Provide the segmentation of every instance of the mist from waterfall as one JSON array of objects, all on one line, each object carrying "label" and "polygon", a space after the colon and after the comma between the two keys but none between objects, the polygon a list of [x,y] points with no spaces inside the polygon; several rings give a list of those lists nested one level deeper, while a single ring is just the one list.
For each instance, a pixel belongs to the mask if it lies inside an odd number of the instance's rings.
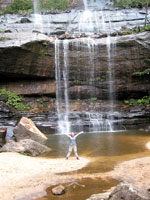
[{"label": "mist from waterfall", "polygon": [[[79,31],[80,33],[93,34],[95,33],[98,34],[105,31],[104,26],[103,26],[105,22],[103,9],[106,5],[110,3],[110,1],[109,0],[105,1],[107,0],[83,0],[84,7],[84,11],[82,12],[81,13],[79,23]],[[99,12],[96,11],[98,8]]]}]

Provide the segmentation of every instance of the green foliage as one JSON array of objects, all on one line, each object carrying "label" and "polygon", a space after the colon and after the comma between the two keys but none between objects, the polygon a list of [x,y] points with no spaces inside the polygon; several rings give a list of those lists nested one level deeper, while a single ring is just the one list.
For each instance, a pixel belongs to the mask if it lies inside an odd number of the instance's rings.
[{"label": "green foliage", "polygon": [[41,99],[37,99],[36,101],[45,107],[47,107],[47,103],[42,100],[44,99],[39,98]]},{"label": "green foliage", "polygon": [[[1,14],[12,13],[10,14],[17,13],[22,14],[26,13],[24,14],[29,14],[33,12],[33,1],[31,0],[17,0],[13,1],[10,5],[10,6],[0,13]],[[54,10],[56,9],[63,10],[67,9],[68,3],[69,5],[69,0],[40,0],[39,4],[38,8],[39,6],[39,11],[48,10]]]},{"label": "green foliage", "polygon": [[11,3],[9,7],[4,10],[4,13],[13,13],[11,14],[15,13],[19,13],[21,14],[25,12],[26,13],[32,13],[33,11],[33,5],[32,0],[15,0],[15,1]]},{"label": "green foliage", "polygon": [[48,46],[48,43],[47,42],[43,42],[42,45],[46,47]]},{"label": "green foliage", "polygon": [[56,9],[63,10],[67,9],[67,8],[69,1],[70,0],[40,0],[40,9],[43,10],[55,10]]},{"label": "green foliage", "polygon": [[130,106],[134,106],[132,107],[137,106],[145,106],[150,105],[150,96],[146,96],[141,99],[135,100],[136,99],[125,100],[125,104],[129,105]]},{"label": "green foliage", "polygon": [[150,68],[147,69],[142,72],[135,72],[131,75],[134,77],[141,77],[146,75],[150,75]]},{"label": "green foliage", "polygon": [[150,31],[150,25],[145,25],[147,26],[139,27],[135,27],[131,29],[128,29],[128,28],[123,31],[122,34],[123,35],[127,35],[137,33],[139,32]]},{"label": "green foliage", "polygon": [[93,97],[88,100],[92,101],[97,101],[97,97]]},{"label": "green foliage", "polygon": [[150,5],[150,0],[113,0],[115,5],[116,6],[123,7],[121,8],[132,7],[136,7],[141,8],[147,5],[147,4]]},{"label": "green foliage", "polygon": [[145,31],[150,31],[150,25],[148,25],[144,27]]},{"label": "green foliage", "polygon": [[147,58],[143,61],[146,63],[150,63],[150,59],[148,58]]},{"label": "green foliage", "polygon": [[7,103],[6,104],[19,111],[29,110],[30,108],[30,106],[28,105],[24,105],[22,101],[23,100],[22,97],[17,95],[13,92],[9,91],[5,89],[0,89],[0,97],[3,98],[5,99],[3,100]]},{"label": "green foliage", "polygon": [[3,41],[7,38],[2,37],[0,37],[0,41]]}]

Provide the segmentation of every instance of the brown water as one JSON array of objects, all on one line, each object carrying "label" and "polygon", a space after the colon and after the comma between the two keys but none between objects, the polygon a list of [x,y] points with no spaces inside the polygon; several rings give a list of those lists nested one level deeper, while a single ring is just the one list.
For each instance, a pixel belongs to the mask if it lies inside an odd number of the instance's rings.
[{"label": "brown water", "polygon": [[[75,174],[80,176],[80,174],[84,175],[94,176],[91,178],[84,178],[80,180],[77,180],[77,183],[73,183],[72,185],[66,184],[66,194],[62,196],[53,196],[51,193],[51,188],[47,188],[47,196],[37,200],[50,200],[48,199],[55,200],[84,200],[90,196],[91,194],[103,192],[110,188],[118,183],[118,181],[106,178],[102,178],[102,175],[106,172],[111,171],[119,163],[128,160],[136,158],[144,157],[145,156],[150,155],[149,151],[146,149],[145,145],[150,139],[150,133],[147,133],[135,131],[125,131],[127,132],[103,133],[90,133],[84,134],[78,137],[77,141],[78,151],[80,157],[88,157],[92,160],[85,168],[69,173],[64,173],[63,175]],[[49,138],[46,144],[53,150],[47,157],[53,158],[64,157],[66,156],[68,150],[68,146],[69,142],[67,137],[63,135],[51,135],[47,137]],[[101,173],[101,178],[95,176]]]}]

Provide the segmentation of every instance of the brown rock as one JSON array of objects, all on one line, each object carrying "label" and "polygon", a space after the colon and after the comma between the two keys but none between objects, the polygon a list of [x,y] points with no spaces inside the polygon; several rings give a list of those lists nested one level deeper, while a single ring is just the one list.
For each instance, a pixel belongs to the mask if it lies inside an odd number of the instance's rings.
[{"label": "brown rock", "polygon": [[46,146],[34,141],[30,139],[23,139],[25,140],[21,140],[18,142],[12,141],[14,140],[9,140],[0,150],[0,152],[11,152],[26,153],[28,155],[33,156],[37,156],[47,152],[51,150],[51,149]]},{"label": "brown rock", "polygon": [[23,81],[11,82],[5,82],[0,84],[0,89],[5,89],[14,92],[19,95],[46,95],[46,94],[54,96],[55,94],[56,89],[56,85],[55,81],[49,80],[33,80],[35,81],[29,80],[21,80]]},{"label": "brown rock", "polygon": [[52,189],[52,194],[57,195],[63,195],[65,193],[65,189],[63,185],[60,185]]},{"label": "brown rock", "polygon": [[24,117],[22,117],[20,121],[14,129],[14,135],[16,139],[16,141],[19,141],[23,139],[31,139],[41,143],[45,142],[47,139],[47,137],[42,133],[40,131],[35,125],[32,120]]},{"label": "brown rock", "polygon": [[5,141],[6,134],[7,132],[7,128],[0,128],[0,142],[4,143]]}]

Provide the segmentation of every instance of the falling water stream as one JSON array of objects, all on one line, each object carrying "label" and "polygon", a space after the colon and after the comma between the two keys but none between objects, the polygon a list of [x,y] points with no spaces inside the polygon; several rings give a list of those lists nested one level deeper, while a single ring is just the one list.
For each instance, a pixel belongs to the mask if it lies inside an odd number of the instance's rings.
[{"label": "falling water stream", "polygon": [[[69,102],[68,83],[68,54],[69,42],[68,40],[64,40],[62,43],[61,41],[56,39],[55,42],[55,67],[56,85],[56,99],[58,118],[58,132],[61,133],[69,133],[70,131],[69,112]],[[62,63],[60,63],[60,53],[62,53],[61,51],[63,51],[63,59],[64,59],[63,68],[61,67]]]},{"label": "falling water stream", "polygon": [[40,0],[33,0],[34,15],[34,26],[35,30],[40,31],[42,34],[43,32],[43,25],[44,27],[43,22],[42,15],[40,13]]},{"label": "falling water stream", "polygon": [[[69,57],[68,52],[69,54],[69,40],[65,40],[62,42],[56,39],[55,46],[55,57],[56,79],[56,95],[57,101],[58,123],[58,132],[61,133],[67,132],[68,134],[72,129],[72,125],[69,119],[70,112],[69,105],[69,66],[68,61]],[[106,2],[102,1],[100,5],[101,10],[98,14],[89,7],[95,2],[85,0],[83,1],[85,9],[81,14],[79,24],[79,32],[81,33],[83,32],[89,35],[88,37],[83,39],[84,44],[88,50],[89,57],[88,60],[88,66],[90,67],[88,70],[89,74],[87,78],[90,92],[90,98],[97,98],[96,94],[95,79],[95,51],[97,51],[97,45],[94,39],[91,38],[91,34],[99,34],[101,30],[105,31],[106,27],[105,19],[102,8],[105,6]],[[89,132],[102,131],[114,131],[113,124],[113,118],[114,108],[113,110],[114,104],[114,88],[113,83],[114,85],[113,65],[114,59],[113,61],[113,56],[115,49],[112,43],[110,35],[111,29],[111,20],[109,20],[109,30],[106,42],[108,62],[108,81],[107,79],[108,85],[108,98],[110,106],[110,110],[107,114],[106,120],[101,113],[95,113],[91,107],[86,115],[88,116],[89,124]],[[63,65],[64,67],[62,71],[62,63],[60,63],[60,52],[63,57],[64,62]],[[77,121],[83,124],[82,119],[79,120],[80,116]],[[76,59],[78,60],[78,56]],[[63,55],[62,51],[64,52]]]}]

